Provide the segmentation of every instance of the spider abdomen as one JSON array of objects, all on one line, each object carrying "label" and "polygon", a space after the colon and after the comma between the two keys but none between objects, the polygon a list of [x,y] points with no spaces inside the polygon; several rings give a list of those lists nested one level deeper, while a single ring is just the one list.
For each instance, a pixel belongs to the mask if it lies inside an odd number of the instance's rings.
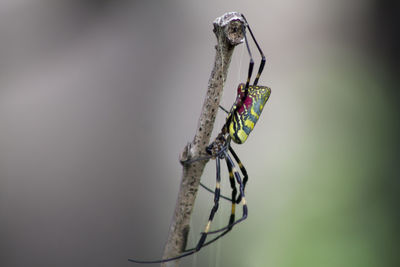
[{"label": "spider abdomen", "polygon": [[[245,84],[240,84],[238,88],[238,93],[236,102],[232,111],[233,115],[231,121],[229,125],[229,133],[232,139],[235,143],[242,144],[247,140],[248,136],[253,129],[258,120],[265,105],[271,93],[271,89],[265,86],[249,86],[247,96],[243,99],[242,99],[245,95]],[[239,103],[243,100],[243,104]]]}]

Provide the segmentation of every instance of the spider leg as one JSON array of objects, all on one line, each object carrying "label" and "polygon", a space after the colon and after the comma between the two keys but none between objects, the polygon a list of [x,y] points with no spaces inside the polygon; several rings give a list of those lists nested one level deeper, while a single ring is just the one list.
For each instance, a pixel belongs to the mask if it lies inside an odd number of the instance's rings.
[{"label": "spider leg", "polygon": [[[239,158],[231,146],[229,146],[229,150],[231,154],[232,154],[240,169],[242,174],[243,174],[243,190],[245,190],[246,184],[248,180],[248,175],[246,170]],[[241,202],[240,201],[240,199],[238,199],[237,203]]]},{"label": "spider leg", "polygon": [[[227,162],[229,161],[225,160],[226,162],[229,173],[229,178],[232,191],[231,200],[231,213],[228,225],[231,225],[235,220],[235,210],[237,201],[236,198],[237,190],[233,173],[232,166]],[[227,229],[230,230],[233,228],[231,227]]]},{"label": "spider leg", "polygon": [[264,54],[256,40],[252,31],[244,15],[242,13],[242,16],[245,21],[247,25],[247,27],[253,40],[256,45],[257,48],[260,53],[262,58],[261,61],[260,66],[258,72],[256,76],[256,78],[253,84],[254,86],[258,84],[258,81],[263,70],[265,65],[266,59]]},{"label": "spider leg", "polygon": [[241,201],[243,208],[243,214],[241,218],[231,223],[224,227],[217,230],[211,231],[207,231],[208,234],[212,234],[224,231],[224,230],[232,228],[235,224],[239,223],[247,218],[248,214],[248,210],[247,205],[245,198],[244,191],[244,186],[239,174],[234,165],[233,161],[227,152],[226,151],[224,152],[227,163],[227,164],[231,165],[232,169],[233,172],[237,182],[240,186],[239,191],[240,191]]},{"label": "spider leg", "polygon": [[211,224],[215,214],[218,209],[219,205],[220,189],[220,179],[221,181],[220,174],[220,158],[216,156],[216,185],[214,195],[214,205],[210,213],[209,218],[209,219],[205,228],[204,232],[202,232],[200,239],[197,245],[196,246],[196,251],[200,250],[204,243],[208,234]]},{"label": "spider leg", "polygon": [[[254,65],[254,61],[252,57],[252,56],[248,42],[247,36],[244,34],[245,41],[247,49],[250,59],[248,74],[248,76],[245,87],[245,91],[247,92],[252,74]],[[243,24],[243,32],[245,33],[245,28],[245,27]]]},{"label": "spider leg", "polygon": [[[210,240],[206,242],[202,245],[202,248],[209,245],[214,242],[216,241],[225,235],[232,230],[230,229],[225,230],[223,233],[222,233]],[[192,248],[184,251],[185,252],[190,252],[195,251],[192,253],[190,254],[194,254],[193,253],[196,252],[196,248]]]},{"label": "spider leg", "polygon": [[225,113],[229,114],[229,111],[220,105],[219,104],[219,108],[223,110]]},{"label": "spider leg", "polygon": [[132,259],[128,259],[128,261],[136,263],[144,264],[148,264],[161,263],[167,262],[179,259],[193,254],[197,251],[196,250],[192,250],[188,252],[175,257],[170,258],[166,259],[150,261],[145,261]]},{"label": "spider leg", "polygon": [[[214,242],[216,241],[225,235],[232,230],[230,229],[225,230],[223,233],[222,233],[210,240],[206,242],[202,245],[202,248],[209,245]],[[190,248],[192,249],[188,249],[183,252],[192,252],[193,250],[193,253],[191,253],[192,255],[195,251],[196,253],[196,248]]]}]

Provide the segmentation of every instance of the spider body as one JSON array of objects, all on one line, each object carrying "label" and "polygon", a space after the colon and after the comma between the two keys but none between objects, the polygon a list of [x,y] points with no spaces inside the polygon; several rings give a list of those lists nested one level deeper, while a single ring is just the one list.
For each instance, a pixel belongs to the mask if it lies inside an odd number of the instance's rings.
[{"label": "spider body", "polygon": [[247,140],[248,136],[253,129],[258,120],[265,105],[269,97],[271,92],[270,88],[263,86],[248,86],[248,90],[246,95],[245,84],[241,83],[243,84],[239,84],[237,91],[237,97],[232,109],[231,113],[232,118],[229,124],[229,133],[233,141],[238,144],[243,144]]}]

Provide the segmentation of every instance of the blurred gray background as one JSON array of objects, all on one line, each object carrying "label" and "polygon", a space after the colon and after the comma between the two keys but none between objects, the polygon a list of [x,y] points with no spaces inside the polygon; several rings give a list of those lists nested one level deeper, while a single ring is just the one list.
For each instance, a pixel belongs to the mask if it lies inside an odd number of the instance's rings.
[{"label": "blurred gray background", "polygon": [[[245,14],[267,58],[267,65],[260,83],[272,88],[272,95],[255,130],[244,145],[234,147],[251,175],[247,190],[249,218],[218,242],[183,260],[181,266],[364,266],[399,266],[398,250],[399,222],[398,208],[399,194],[399,76],[399,3],[386,1],[320,1],[314,0],[292,1],[121,1],[67,0],[51,1],[5,0],[0,3],[0,266],[135,266],[127,258],[157,259],[161,257],[177,195],[181,172],[178,156],[185,144],[193,138],[213,62],[215,39],[212,29],[213,20],[227,11],[237,11]],[[234,101],[237,84],[246,80],[249,58],[242,44],[236,48],[229,72],[222,103],[227,108]],[[192,220],[189,247],[195,244],[206,222],[213,197],[200,189]],[[212,227],[217,228],[227,223],[231,205],[223,202]],[[213,187],[215,176],[214,162],[210,161],[203,177],[203,182]],[[221,111],[216,122],[214,137],[225,121]],[[223,171],[223,193],[229,195],[226,170]],[[260,59],[253,44],[252,49],[257,65]]]}]

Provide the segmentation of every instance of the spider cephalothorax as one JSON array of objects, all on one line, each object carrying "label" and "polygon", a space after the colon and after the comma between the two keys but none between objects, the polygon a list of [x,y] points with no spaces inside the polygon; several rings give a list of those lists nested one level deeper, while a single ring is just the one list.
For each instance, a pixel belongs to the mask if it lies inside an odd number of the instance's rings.
[{"label": "spider cephalothorax", "polygon": [[[247,172],[236,153],[231,146],[231,140],[238,144],[244,143],[247,139],[250,133],[254,128],[269,97],[271,92],[270,88],[258,85],[258,81],[263,70],[266,59],[253,34],[247,22],[246,18],[242,15],[244,21],[243,30],[246,45],[250,59],[247,81],[238,85],[236,100],[229,111],[222,109],[228,113],[226,121],[217,137],[206,149],[208,156],[189,160],[183,164],[190,164],[195,161],[202,160],[215,159],[216,163],[216,178],[215,191],[200,183],[203,187],[214,194],[214,204],[211,210],[207,224],[196,246],[193,248],[185,250],[183,254],[172,258],[154,261],[147,261],[129,260],[138,263],[160,263],[175,260],[195,253],[205,246],[212,243],[226,234],[231,230],[233,226],[247,218],[248,212],[244,191],[248,178]],[[219,201],[220,197],[231,201],[231,214],[227,226],[216,230],[211,230],[211,224],[219,206]],[[252,75],[254,63],[246,35],[247,28],[261,56],[261,61],[257,75],[252,85],[250,85],[250,80]],[[230,199],[220,194],[220,187],[221,175],[220,164],[221,160],[225,161],[229,174],[229,179],[232,192]],[[237,204],[242,204],[242,217],[235,221],[235,208]],[[208,235],[219,233],[216,237],[206,242]],[[240,170],[241,174],[237,170],[234,162],[236,162]],[[239,185],[239,190],[235,187]],[[238,190],[240,194],[237,196]]]},{"label": "spider cephalothorax", "polygon": [[225,133],[221,132],[217,137],[206,149],[207,154],[211,156],[211,158],[216,159],[214,158],[218,157],[221,159],[225,158],[224,157],[223,151],[226,150],[227,142]]}]

